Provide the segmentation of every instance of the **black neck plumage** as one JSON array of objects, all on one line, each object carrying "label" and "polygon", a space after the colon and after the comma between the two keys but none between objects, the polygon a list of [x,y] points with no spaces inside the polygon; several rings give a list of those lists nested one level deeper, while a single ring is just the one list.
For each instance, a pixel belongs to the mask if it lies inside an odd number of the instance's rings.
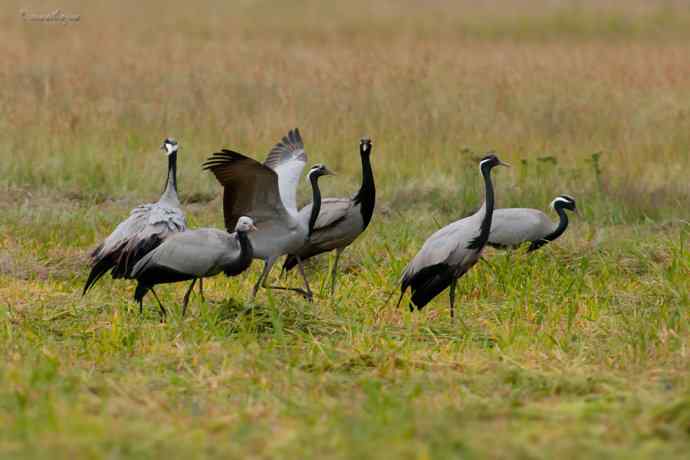
[{"label": "black neck plumage", "polygon": [[241,231],[237,231],[237,236],[240,246],[241,253],[240,254],[241,265],[249,265],[253,258],[253,248],[247,232]]},{"label": "black neck plumage", "polygon": [[236,237],[240,246],[240,254],[239,259],[233,261],[224,267],[223,272],[228,276],[235,276],[241,273],[251,265],[253,258],[253,248],[247,232],[241,231],[236,231]]},{"label": "black neck plumage", "polygon": [[311,174],[310,177],[310,182],[312,187],[313,193],[312,208],[309,220],[308,227],[308,236],[311,237],[312,233],[314,227],[320,211],[321,203],[321,195],[320,190],[318,184],[318,176]]},{"label": "black neck plumage", "polygon": [[355,204],[361,204],[361,212],[365,228],[367,227],[372,217],[375,205],[375,198],[376,192],[374,178],[369,153],[361,152],[362,170],[362,183],[360,189],[354,198]]},{"label": "black neck plumage", "polygon": [[491,168],[487,166],[480,169],[485,183],[485,196],[484,215],[481,222],[479,235],[471,241],[467,248],[470,249],[481,250],[486,244],[490,235],[492,219],[494,208],[494,191],[491,179]]},{"label": "black neck plumage", "polygon": [[173,192],[177,195],[177,183],[176,179],[177,165],[176,167],[177,152],[175,151],[168,156],[168,173],[163,193]]},{"label": "black neck plumage", "polygon": [[569,220],[564,208],[560,207],[556,207],[556,211],[559,216],[559,221],[558,225],[555,230],[551,233],[542,238],[547,241],[552,241],[560,237],[564,233],[568,226]]}]

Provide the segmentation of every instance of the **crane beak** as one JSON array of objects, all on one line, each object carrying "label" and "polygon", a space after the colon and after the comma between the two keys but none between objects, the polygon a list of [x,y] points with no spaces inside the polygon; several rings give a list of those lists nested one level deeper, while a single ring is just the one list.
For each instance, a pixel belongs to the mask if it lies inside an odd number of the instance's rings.
[{"label": "crane beak", "polygon": [[510,164],[503,161],[500,161],[499,159],[499,165],[507,167],[511,167],[511,165]]},{"label": "crane beak", "polygon": [[576,208],[573,210],[576,215],[580,218],[582,218],[583,217],[579,210]]},{"label": "crane beak", "polygon": [[253,231],[257,231],[258,229],[253,223],[250,227],[250,230]]},{"label": "crane beak", "polygon": [[330,175],[335,176],[337,175],[326,167],[324,167],[324,175]]}]

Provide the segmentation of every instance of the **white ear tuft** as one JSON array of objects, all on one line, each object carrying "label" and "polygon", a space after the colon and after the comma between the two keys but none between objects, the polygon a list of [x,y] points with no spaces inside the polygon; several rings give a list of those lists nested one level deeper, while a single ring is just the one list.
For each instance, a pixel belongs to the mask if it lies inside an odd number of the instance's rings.
[{"label": "white ear tuft", "polygon": [[561,196],[557,197],[551,202],[551,206],[554,210],[555,209],[557,204],[560,203],[567,204],[571,204],[572,202],[572,200],[570,200]]},{"label": "white ear tuft", "polygon": [[177,143],[173,143],[166,140],[164,144],[165,149],[167,155],[170,155],[178,150],[178,145]]},{"label": "white ear tuft", "polygon": [[482,160],[479,163],[479,167],[480,171],[482,171],[483,165],[486,163],[492,162],[490,158],[487,158]]}]

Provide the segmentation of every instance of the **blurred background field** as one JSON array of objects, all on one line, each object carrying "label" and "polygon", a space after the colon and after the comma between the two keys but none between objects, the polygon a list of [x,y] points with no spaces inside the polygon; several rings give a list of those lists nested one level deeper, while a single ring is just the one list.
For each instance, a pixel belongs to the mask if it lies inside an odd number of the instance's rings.
[{"label": "blurred background field", "polygon": [[[10,458],[81,454],[92,458],[329,456],[346,458],[385,457],[551,458],[685,456],[690,445],[690,378],[688,372],[690,261],[687,248],[690,211],[690,3],[683,1],[600,0],[420,1],[259,1],[45,2],[5,1],[0,17],[0,344],[7,351],[0,375],[0,455]],[[239,313],[258,269],[242,279],[209,281],[212,299],[235,298],[229,304],[194,304],[195,316],[158,325],[154,311],[141,319],[129,301],[132,285],[105,281],[84,301],[77,296],[86,273],[84,254],[138,203],[157,199],[166,167],[158,145],[166,135],[180,140],[179,177],[181,195],[191,226],[222,225],[217,183],[199,165],[214,150],[227,146],[260,158],[293,126],[302,131],[311,162],[324,162],[340,176],[322,182],[327,195],[351,193],[359,183],[358,138],[371,135],[379,198],[374,225],[347,253],[341,296],[331,303],[324,294],[313,306],[288,296],[274,296],[251,317]],[[445,295],[418,316],[383,306],[405,264],[433,229],[475,209],[482,199],[475,158],[492,149],[515,167],[496,173],[498,205],[544,208],[557,193],[573,194],[582,213],[563,238],[534,257],[495,255],[460,282],[462,324],[449,322]],[[57,9],[81,19],[70,24],[26,22],[21,13],[47,14]],[[315,285],[323,286],[326,257],[311,269]],[[178,302],[184,288],[165,288],[164,300]]]},{"label": "blurred background field", "polygon": [[[690,7],[686,2],[550,1],[489,2],[480,7],[473,2],[319,2],[244,2],[210,2],[201,7],[185,2],[155,2],[94,6],[89,2],[67,2],[59,7],[66,14],[81,14],[80,22],[67,25],[22,22],[20,12],[52,12],[37,2],[5,7],[2,19],[3,89],[0,99],[0,121],[2,128],[0,176],[6,185],[40,187],[103,198],[115,195],[153,193],[160,187],[157,181],[142,181],[160,139],[167,135],[179,137],[185,151],[181,159],[182,192],[188,195],[212,193],[216,184],[199,176],[199,161],[219,146],[234,146],[261,157],[288,128],[298,125],[305,134],[313,160],[323,160],[349,177],[359,170],[358,162],[350,160],[360,135],[375,137],[383,195],[392,196],[401,185],[418,182],[434,187],[463,173],[456,165],[464,147],[479,152],[494,149],[510,160],[552,157],[563,167],[583,166],[599,151],[611,201],[640,217],[688,217],[690,192],[687,177],[690,137]],[[592,208],[591,177],[573,179],[545,174],[558,190],[577,192]],[[501,206],[526,201],[521,191],[502,194]]]}]

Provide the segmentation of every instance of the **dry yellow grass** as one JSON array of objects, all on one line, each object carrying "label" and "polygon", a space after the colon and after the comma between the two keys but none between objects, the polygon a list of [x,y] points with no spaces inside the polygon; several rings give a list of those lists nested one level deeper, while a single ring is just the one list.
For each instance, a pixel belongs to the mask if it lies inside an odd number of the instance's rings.
[{"label": "dry yellow grass", "polygon": [[[21,11],[39,15],[57,8],[33,2],[6,1],[0,15],[0,347],[0,456],[34,458],[269,458],[582,458],[686,458],[690,437],[689,308],[690,126],[690,10],[687,2],[605,1],[404,1],[192,2],[155,0],[144,4],[63,1],[58,6],[65,15],[80,14],[79,22],[62,25],[22,21]],[[192,316],[182,320],[173,306],[169,323],[160,325],[153,309],[139,317],[130,301],[132,285],[104,280],[84,299],[79,297],[86,271],[83,255],[137,204],[158,196],[164,163],[157,146],[168,134],[180,139],[180,188],[190,226],[221,226],[217,183],[198,168],[203,158],[220,147],[232,147],[262,158],[276,140],[295,125],[302,130],[312,162],[325,162],[340,175],[322,185],[329,196],[353,191],[359,179],[358,137],[372,135],[378,191],[377,213],[365,237],[345,253],[339,295],[332,303],[323,294],[326,259],[317,262],[309,273],[318,294],[313,306],[291,296],[263,297],[248,315],[242,303],[256,278],[257,264],[245,277],[209,279],[206,292],[211,300],[236,299],[227,303],[192,301]],[[419,315],[383,306],[403,267],[431,231],[478,205],[480,192],[474,157],[491,148],[516,166],[496,173],[498,204],[544,208],[557,193],[571,192],[584,213],[559,241],[532,256],[487,254],[491,265],[482,263],[459,283],[460,322],[449,322],[444,295]],[[176,306],[185,287],[161,287],[163,302]]]},{"label": "dry yellow grass", "polygon": [[[661,190],[665,196],[678,194],[686,204],[689,193],[686,175],[690,142],[690,31],[690,13],[683,1],[651,6],[646,2],[494,2],[478,8],[471,2],[356,2],[347,6],[312,1],[293,4],[249,1],[225,5],[212,2],[198,8],[184,2],[94,6],[88,2],[68,2],[60,6],[66,14],[81,14],[80,22],[66,26],[22,22],[18,11],[43,12],[42,7],[20,4],[8,7],[2,20],[1,108],[3,181],[14,183],[44,183],[69,188],[97,188],[119,192],[155,185],[139,181],[146,159],[141,153],[154,148],[160,137],[170,134],[181,138],[190,169],[216,147],[229,144],[260,154],[291,126],[301,126],[314,156],[350,173],[357,169],[342,158],[361,134],[375,135],[386,173],[381,180],[418,177],[451,170],[458,151],[466,145],[476,150],[495,149],[511,159],[553,155],[569,166],[603,150],[602,167],[639,194]],[[192,192],[204,189],[197,181],[186,181],[185,190]]]}]

